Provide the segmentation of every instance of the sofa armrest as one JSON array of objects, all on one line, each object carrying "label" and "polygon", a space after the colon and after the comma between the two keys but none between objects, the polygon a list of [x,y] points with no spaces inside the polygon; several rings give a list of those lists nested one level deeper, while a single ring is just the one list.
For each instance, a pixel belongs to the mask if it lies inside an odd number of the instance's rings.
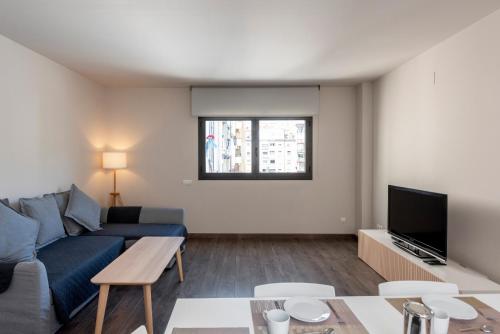
[{"label": "sofa armrest", "polygon": [[51,297],[46,269],[42,262],[36,260],[32,262],[20,262],[15,267],[11,283],[7,290],[0,295],[0,328],[9,328],[10,333],[50,333],[53,314],[51,311]]},{"label": "sofa armrest", "polygon": [[107,223],[107,217],[109,208],[105,207],[103,207],[101,208],[100,219],[101,223]]},{"label": "sofa armrest", "polygon": [[142,208],[139,219],[139,223],[161,223],[180,224],[184,224],[184,209],[180,208]]}]

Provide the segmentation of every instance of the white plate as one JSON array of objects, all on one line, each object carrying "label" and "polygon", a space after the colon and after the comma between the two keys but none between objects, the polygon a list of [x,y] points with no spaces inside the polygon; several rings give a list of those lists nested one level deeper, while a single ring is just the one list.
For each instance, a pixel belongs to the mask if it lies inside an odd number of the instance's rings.
[{"label": "white plate", "polygon": [[303,297],[295,297],[285,301],[284,306],[285,311],[292,317],[298,320],[306,322],[311,322],[313,323],[325,321],[329,318],[331,313],[329,307],[323,302],[319,300],[311,298]]},{"label": "white plate", "polygon": [[478,317],[478,313],[474,308],[468,304],[458,299],[449,296],[437,295],[428,295],[422,297],[422,300],[425,305],[432,309],[439,309],[447,312],[450,318],[464,320],[472,320]]}]

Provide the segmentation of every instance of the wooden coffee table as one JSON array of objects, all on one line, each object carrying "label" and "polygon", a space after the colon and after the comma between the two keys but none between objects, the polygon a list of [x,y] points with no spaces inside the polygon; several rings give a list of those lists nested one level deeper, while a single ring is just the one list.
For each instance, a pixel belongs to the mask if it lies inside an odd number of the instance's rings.
[{"label": "wooden coffee table", "polygon": [[184,237],[143,237],[95,276],[91,280],[92,283],[100,285],[100,289],[96,322],[95,333],[101,334],[110,285],[142,285],[143,287],[146,323],[146,327],[149,334],[153,334],[153,325],[151,285],[156,282],[174,255],[176,255],[179,274],[181,283],[183,279],[182,261],[180,247],[184,240]]}]

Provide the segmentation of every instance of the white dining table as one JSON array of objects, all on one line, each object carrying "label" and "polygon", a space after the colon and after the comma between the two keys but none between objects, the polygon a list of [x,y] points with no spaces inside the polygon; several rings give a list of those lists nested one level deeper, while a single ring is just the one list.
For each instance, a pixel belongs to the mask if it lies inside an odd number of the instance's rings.
[{"label": "white dining table", "polygon": [[[254,333],[250,303],[255,298],[190,298],[177,300],[166,329],[165,334],[171,334],[174,328],[212,328],[235,327],[246,327],[250,328],[250,334]],[[356,296],[340,297],[325,299],[343,299],[370,334],[401,334],[403,326],[403,316],[391,305],[382,296]],[[500,294],[474,294],[461,296],[472,296],[500,312]],[[413,296],[400,296],[404,297],[415,297]]]}]

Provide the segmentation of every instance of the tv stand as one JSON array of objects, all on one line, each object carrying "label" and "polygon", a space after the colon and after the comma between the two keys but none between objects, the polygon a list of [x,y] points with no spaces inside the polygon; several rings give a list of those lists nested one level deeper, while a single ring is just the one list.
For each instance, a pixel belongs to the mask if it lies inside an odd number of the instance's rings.
[{"label": "tv stand", "polygon": [[426,253],[418,249],[403,241],[393,238],[392,243],[396,246],[404,251],[409,253],[418,258],[423,259],[433,259],[435,258]]},{"label": "tv stand", "polygon": [[425,259],[425,262],[432,262],[428,264],[403,249],[398,245],[394,244],[391,236],[384,230],[358,230],[358,257],[366,263],[384,278],[389,281],[406,280],[419,280],[441,282],[448,282],[457,284],[461,293],[500,293],[500,285],[492,281],[485,276],[461,265],[451,259],[448,259],[446,265],[442,265],[434,264],[435,259]]}]

